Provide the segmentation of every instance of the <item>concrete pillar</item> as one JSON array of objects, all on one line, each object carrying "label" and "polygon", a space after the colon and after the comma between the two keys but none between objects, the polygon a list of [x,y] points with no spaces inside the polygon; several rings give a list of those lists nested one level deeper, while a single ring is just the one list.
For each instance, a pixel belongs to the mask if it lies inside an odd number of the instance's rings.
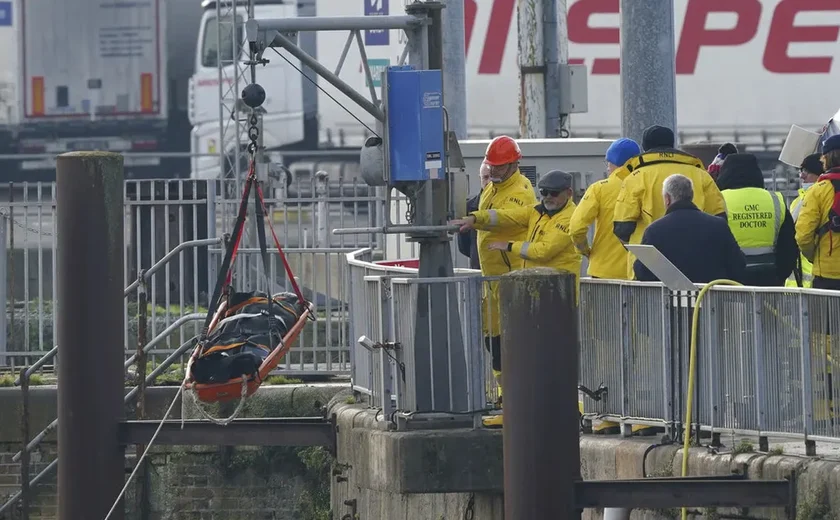
[{"label": "concrete pillar", "polygon": [[504,398],[504,423],[503,427],[505,518],[534,520],[579,519],[580,513],[575,506],[574,483],[580,480],[580,459],[577,385],[578,377],[578,324],[574,275],[547,268],[536,268],[511,272],[503,276],[499,283],[502,323],[501,339]]},{"label": "concrete pillar", "polygon": [[449,130],[454,132],[459,140],[467,138],[467,106],[465,60],[465,25],[464,0],[445,0],[445,7],[442,13],[443,37],[443,66],[442,70],[444,87],[447,101],[446,105],[449,121]]},{"label": "concrete pillar", "polygon": [[647,127],[655,124],[671,128],[676,136],[676,91],[674,13],[673,0],[620,0],[620,19],[622,119],[622,135],[641,143],[643,130]]},{"label": "concrete pillar", "polygon": [[[124,243],[123,218],[123,158],[119,154],[96,152],[74,152],[61,155],[56,160],[57,298],[64,303],[57,319],[61,361],[58,366],[58,520],[95,519],[105,518],[125,482],[124,451],[118,440],[118,423],[124,419],[123,399],[124,393],[123,283]],[[116,520],[124,519],[124,507],[118,506],[110,518]]]}]

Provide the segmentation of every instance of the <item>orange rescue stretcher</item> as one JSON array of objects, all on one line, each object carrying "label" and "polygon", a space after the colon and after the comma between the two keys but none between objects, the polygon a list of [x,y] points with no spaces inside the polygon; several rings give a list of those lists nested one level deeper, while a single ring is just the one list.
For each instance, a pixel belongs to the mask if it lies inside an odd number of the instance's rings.
[{"label": "orange rescue stretcher", "polygon": [[[231,379],[225,382],[211,383],[201,383],[196,381],[192,369],[193,364],[213,345],[208,345],[208,338],[228,315],[228,303],[226,298],[231,292],[232,267],[235,260],[241,239],[247,214],[248,201],[251,189],[254,190],[255,213],[257,221],[264,220],[267,214],[262,190],[256,179],[254,162],[252,159],[233,232],[227,248],[202,332],[188,362],[185,380],[185,390],[193,390],[200,401],[207,403],[220,402],[249,397],[257,391],[270,372],[275,369],[282,359],[288,352],[304,328],[307,321],[313,321],[314,317],[312,304],[305,300],[293,274],[270,220],[269,227],[289,280],[301,309],[299,316],[287,330],[277,345],[273,347],[254,373]],[[257,230],[262,259],[267,275],[270,275],[264,226],[258,225]]]}]

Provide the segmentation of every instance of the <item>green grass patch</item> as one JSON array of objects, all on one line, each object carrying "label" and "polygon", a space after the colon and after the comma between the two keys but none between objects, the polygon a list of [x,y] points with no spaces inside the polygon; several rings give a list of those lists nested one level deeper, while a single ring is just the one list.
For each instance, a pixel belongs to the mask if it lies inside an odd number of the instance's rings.
[{"label": "green grass patch", "polygon": [[287,377],[283,375],[275,375],[267,378],[264,382],[264,384],[269,385],[281,385],[298,384],[302,384],[303,380],[300,379]]}]

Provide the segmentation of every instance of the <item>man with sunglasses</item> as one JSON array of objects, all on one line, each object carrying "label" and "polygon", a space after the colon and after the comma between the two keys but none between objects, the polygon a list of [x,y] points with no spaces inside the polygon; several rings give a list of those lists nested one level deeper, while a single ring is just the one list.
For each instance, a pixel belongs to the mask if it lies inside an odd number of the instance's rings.
[{"label": "man with sunglasses", "polygon": [[573,200],[572,176],[568,173],[558,170],[553,170],[544,175],[537,184],[542,201],[531,207],[481,211],[474,212],[462,219],[453,221],[453,224],[461,226],[459,232],[467,232],[473,229],[484,230],[507,229],[527,229],[526,238],[522,240],[510,241],[495,241],[488,244],[489,250],[509,252],[522,260],[521,268],[548,267],[571,272],[579,278],[582,260],[569,235],[569,223],[576,206]]}]

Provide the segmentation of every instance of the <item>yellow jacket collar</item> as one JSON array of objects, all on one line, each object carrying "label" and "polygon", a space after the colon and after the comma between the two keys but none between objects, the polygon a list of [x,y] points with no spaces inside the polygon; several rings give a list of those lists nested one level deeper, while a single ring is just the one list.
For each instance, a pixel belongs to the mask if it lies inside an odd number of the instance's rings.
[{"label": "yellow jacket collar", "polygon": [[513,174],[505,180],[497,183],[492,182],[490,183],[498,189],[507,187],[514,183],[518,175],[520,175],[520,171],[518,168]]},{"label": "yellow jacket collar", "polygon": [[626,165],[617,168],[610,173],[608,178],[616,177],[621,180],[623,180],[630,174],[630,170],[629,170]]},{"label": "yellow jacket collar", "polygon": [[683,164],[690,165],[705,169],[705,167],[701,160],[685,152],[674,149],[664,149],[647,152],[632,158],[623,166],[631,172],[640,167],[660,163]]}]

